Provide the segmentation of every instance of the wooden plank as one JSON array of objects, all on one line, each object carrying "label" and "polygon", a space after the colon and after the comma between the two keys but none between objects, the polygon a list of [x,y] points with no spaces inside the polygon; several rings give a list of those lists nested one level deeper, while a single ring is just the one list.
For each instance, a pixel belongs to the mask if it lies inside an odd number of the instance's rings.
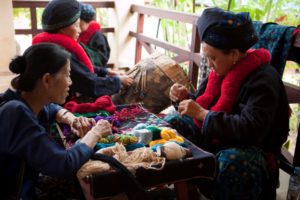
[{"label": "wooden plank", "polygon": [[[14,8],[24,8],[28,7],[28,8],[32,5],[35,7],[44,7],[48,4],[49,0],[25,0],[27,1],[21,0],[13,0],[12,3]],[[115,2],[113,1],[96,1],[98,2],[92,1],[82,1],[85,3],[90,4],[94,7],[97,8],[115,8]]]},{"label": "wooden plank", "polygon": [[300,87],[292,84],[290,83],[284,82],[285,87],[288,98],[289,103],[300,103]]},{"label": "wooden plank", "polygon": [[154,16],[161,18],[170,19],[182,22],[183,23],[189,23],[195,25],[197,21],[198,15],[194,14],[190,14],[182,12],[166,10],[165,9],[161,9],[150,6],[144,6],[133,4],[131,7],[130,11],[133,12],[141,13],[145,15],[149,15]]},{"label": "wooden plank", "polygon": [[158,46],[167,50],[173,52],[186,58],[188,58],[189,61],[194,61],[195,63],[199,63],[200,61],[200,54],[191,52],[190,51],[183,48],[178,47],[174,45],[170,44],[166,42],[161,41],[157,39],[154,39],[150,37],[144,35],[140,33],[136,33],[131,31],[130,30],[129,35],[136,38],[137,40],[142,41],[146,43],[152,44]]}]

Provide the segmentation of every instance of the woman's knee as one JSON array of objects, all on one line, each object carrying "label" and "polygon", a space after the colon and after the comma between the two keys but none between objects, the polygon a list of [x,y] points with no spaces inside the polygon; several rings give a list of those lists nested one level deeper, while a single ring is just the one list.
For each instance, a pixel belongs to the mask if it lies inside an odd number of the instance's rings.
[{"label": "woman's knee", "polygon": [[218,167],[217,172],[216,183],[216,187],[217,193],[226,196],[226,194],[231,195],[230,199],[246,199],[255,199],[259,194],[263,185],[263,181],[266,176],[266,163],[262,151],[257,148],[230,148],[232,149],[221,150],[217,155]]}]

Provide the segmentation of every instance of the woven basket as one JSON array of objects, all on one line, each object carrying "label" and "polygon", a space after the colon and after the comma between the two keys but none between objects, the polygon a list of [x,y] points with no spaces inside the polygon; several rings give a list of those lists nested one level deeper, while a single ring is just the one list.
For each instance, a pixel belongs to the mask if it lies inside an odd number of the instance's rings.
[{"label": "woven basket", "polygon": [[172,104],[169,98],[169,91],[171,86],[176,82],[184,85],[189,88],[191,85],[190,81],[181,67],[173,60],[167,56],[159,52],[155,52],[147,58],[143,59],[127,72],[127,74],[134,78],[134,82],[132,86],[128,88],[122,88],[120,93],[113,96],[113,100],[115,104],[121,104],[140,103],[152,113],[158,113],[166,108]]}]

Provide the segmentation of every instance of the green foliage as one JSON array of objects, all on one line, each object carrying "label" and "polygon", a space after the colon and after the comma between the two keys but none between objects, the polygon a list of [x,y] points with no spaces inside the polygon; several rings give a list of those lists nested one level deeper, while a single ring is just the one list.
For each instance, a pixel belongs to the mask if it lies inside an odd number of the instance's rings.
[{"label": "green foliage", "polygon": [[[158,32],[161,32],[163,36],[162,36],[164,40],[179,47],[188,48],[190,47],[189,38],[192,32],[192,27],[187,25],[188,24],[178,22],[176,21],[165,19],[160,19],[158,30]],[[152,3],[155,7],[159,7],[159,8],[178,11],[183,12],[192,13],[194,9],[194,7],[193,0],[153,0]],[[166,51],[166,54],[172,57],[174,54],[170,52]]]},{"label": "green foliage", "polygon": [[245,11],[250,12],[251,17],[253,20],[257,20],[267,22],[277,22],[281,24],[297,26],[300,21],[299,17],[300,9],[300,0],[246,0],[248,1],[240,0],[212,0],[213,5],[220,7],[224,9],[227,9],[230,1],[230,10],[236,12],[241,12]]},{"label": "green foliage", "polygon": [[31,27],[30,12],[29,8],[14,8],[13,11],[14,20],[21,21],[20,23],[15,24],[16,27],[14,28],[20,28],[17,26],[21,26],[21,28],[29,28]]}]

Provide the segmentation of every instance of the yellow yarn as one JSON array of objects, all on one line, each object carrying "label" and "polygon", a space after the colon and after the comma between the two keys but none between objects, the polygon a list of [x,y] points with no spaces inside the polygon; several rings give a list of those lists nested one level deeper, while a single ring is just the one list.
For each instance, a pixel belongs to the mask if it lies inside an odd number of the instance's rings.
[{"label": "yellow yarn", "polygon": [[174,130],[165,128],[166,129],[162,129],[160,135],[162,139],[168,140],[172,138],[175,138],[176,136],[176,132]]},{"label": "yellow yarn", "polygon": [[151,147],[157,144],[163,144],[167,142],[167,140],[163,139],[160,139],[152,141],[149,143],[150,148]]},{"label": "yellow yarn", "polygon": [[183,137],[177,136],[174,138],[172,138],[168,141],[175,141],[181,143],[185,142],[184,141]]},{"label": "yellow yarn", "polygon": [[183,137],[178,136],[176,133],[176,131],[168,128],[164,128],[161,130],[160,137],[163,139],[160,139],[154,140],[149,143],[150,148],[151,147],[157,144],[164,144],[169,141],[173,141],[181,143],[185,142],[184,141]]}]

